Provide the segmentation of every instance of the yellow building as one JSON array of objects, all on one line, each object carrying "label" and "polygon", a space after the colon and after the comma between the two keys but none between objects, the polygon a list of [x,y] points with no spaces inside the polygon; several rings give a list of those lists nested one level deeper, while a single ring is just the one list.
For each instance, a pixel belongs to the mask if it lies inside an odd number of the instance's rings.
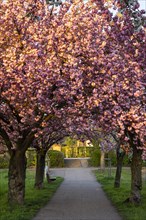
[{"label": "yellow building", "polygon": [[52,145],[51,150],[55,150],[60,151],[64,153],[64,157],[67,158],[71,158],[86,157],[90,157],[90,155],[93,149],[93,146],[90,141],[88,141],[82,142],[78,140],[77,139],[76,144],[72,145],[74,146],[63,145],[63,146],[60,144],[56,144]]}]

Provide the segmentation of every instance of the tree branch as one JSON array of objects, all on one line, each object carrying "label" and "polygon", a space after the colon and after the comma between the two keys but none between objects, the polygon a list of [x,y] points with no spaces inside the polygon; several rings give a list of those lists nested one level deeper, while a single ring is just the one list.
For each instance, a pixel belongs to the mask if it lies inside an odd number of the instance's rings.
[{"label": "tree branch", "polygon": [[13,146],[12,142],[11,142],[9,137],[6,131],[0,126],[0,135],[3,139],[7,147],[10,154],[11,154],[13,147]]}]

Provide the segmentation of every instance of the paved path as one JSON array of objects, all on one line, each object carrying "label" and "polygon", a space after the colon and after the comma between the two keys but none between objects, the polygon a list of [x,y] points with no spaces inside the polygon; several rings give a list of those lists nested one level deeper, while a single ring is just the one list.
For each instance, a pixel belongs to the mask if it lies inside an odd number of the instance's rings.
[{"label": "paved path", "polygon": [[52,169],[51,172],[55,175],[65,177],[64,181],[59,188],[52,199],[44,208],[40,210],[36,217],[32,220],[120,220],[122,219],[118,214],[115,209],[105,195],[100,185],[96,180],[92,172],[91,168],[64,168],[62,169]]}]

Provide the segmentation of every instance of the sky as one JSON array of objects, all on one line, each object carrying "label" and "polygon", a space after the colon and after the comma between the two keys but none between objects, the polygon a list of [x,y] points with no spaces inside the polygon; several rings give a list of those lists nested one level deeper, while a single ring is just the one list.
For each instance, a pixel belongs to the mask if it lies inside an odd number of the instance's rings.
[{"label": "sky", "polygon": [[140,4],[140,9],[145,9],[146,11],[146,0],[138,0]]}]

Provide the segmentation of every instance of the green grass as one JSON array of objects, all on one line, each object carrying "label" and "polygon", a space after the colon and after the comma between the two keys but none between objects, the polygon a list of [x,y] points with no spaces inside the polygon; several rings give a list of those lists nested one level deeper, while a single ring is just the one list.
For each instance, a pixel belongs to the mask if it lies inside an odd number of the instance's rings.
[{"label": "green grass", "polygon": [[29,170],[27,171],[26,182],[26,191],[25,202],[23,206],[9,206],[7,202],[7,187],[8,175],[6,170],[0,170],[0,220],[7,220],[5,219],[12,220],[30,220],[35,216],[39,209],[45,205],[51,198],[63,180],[63,178],[59,177],[58,176],[56,180],[48,184],[45,180],[44,188],[41,190],[34,189],[34,174],[35,176],[34,170]]},{"label": "green grass", "polygon": [[107,196],[111,201],[114,206],[115,206],[119,213],[123,218],[123,220],[145,220],[146,218],[146,181],[145,177],[143,180],[142,199],[140,206],[131,205],[123,202],[129,197],[130,191],[130,186],[131,182],[130,180],[131,176],[130,171],[129,169],[123,169],[121,179],[121,187],[118,189],[114,188],[114,182],[115,170],[112,170],[112,174],[109,178],[107,172],[103,173],[99,172],[101,171],[96,171],[96,177],[99,183],[100,182],[102,186],[102,187],[105,192]]}]

